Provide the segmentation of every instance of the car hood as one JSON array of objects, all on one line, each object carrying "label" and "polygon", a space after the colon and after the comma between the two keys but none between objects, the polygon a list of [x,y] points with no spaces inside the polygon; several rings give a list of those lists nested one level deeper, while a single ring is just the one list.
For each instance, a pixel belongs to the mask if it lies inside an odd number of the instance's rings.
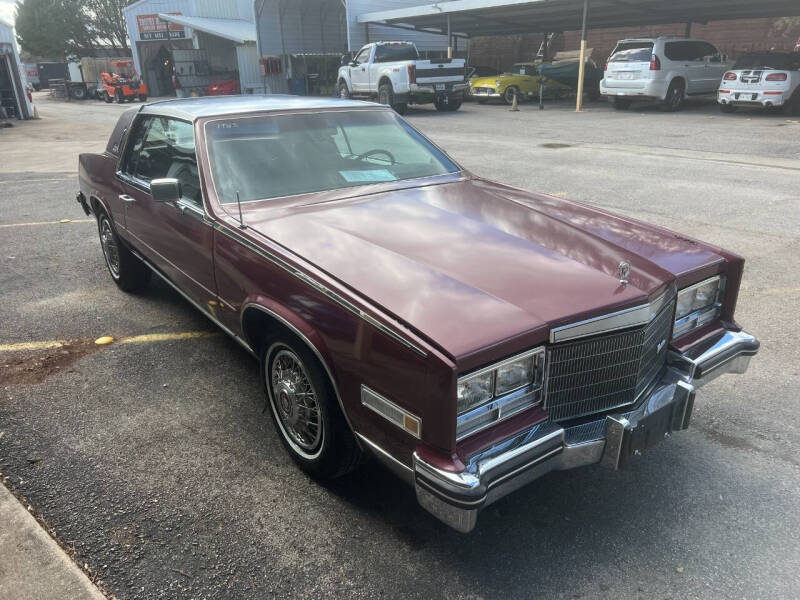
[{"label": "car hood", "polygon": [[[529,193],[483,180],[467,178],[456,182],[401,189],[354,198],[273,209],[247,210],[246,224],[317,266],[457,359],[502,346],[507,350],[544,341],[552,327],[641,304],[675,280],[677,274],[721,258],[709,248],[664,230],[602,212],[563,199]],[[628,285],[621,285],[617,269],[623,260],[632,265]]]}]

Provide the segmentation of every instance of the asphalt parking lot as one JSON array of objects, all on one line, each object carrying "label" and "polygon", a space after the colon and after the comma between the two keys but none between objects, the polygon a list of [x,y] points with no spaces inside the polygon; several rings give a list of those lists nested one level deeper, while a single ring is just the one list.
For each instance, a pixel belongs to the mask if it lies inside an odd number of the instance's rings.
[{"label": "asphalt parking lot", "polygon": [[[157,281],[144,296],[120,293],[105,270],[95,227],[75,203],[77,153],[101,149],[122,107],[95,102],[60,104],[38,97],[43,119],[0,131],[0,470],[4,482],[28,503],[73,557],[108,594],[121,598],[358,597],[465,598],[800,598],[800,347],[800,120],[758,113],[720,114],[713,103],[697,102],[675,115],[645,105],[623,113],[593,102],[579,115],[566,103],[511,112],[504,106],[467,104],[458,113],[412,110],[407,118],[466,167],[483,176],[607,208],[671,228],[741,253],[748,261],[736,317],[763,346],[746,376],[720,378],[700,392],[691,427],[619,473],[592,467],[550,475],[483,511],[475,531],[467,537],[450,530],[417,506],[413,491],[374,463],[325,487],[314,483],[293,466],[264,412],[256,362],[169,288]],[[92,340],[111,335],[117,342],[99,347]]]}]

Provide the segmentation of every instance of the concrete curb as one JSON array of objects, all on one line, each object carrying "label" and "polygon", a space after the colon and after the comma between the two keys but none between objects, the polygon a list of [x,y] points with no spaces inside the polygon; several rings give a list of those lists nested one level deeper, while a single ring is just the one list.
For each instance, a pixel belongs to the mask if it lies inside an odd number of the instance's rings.
[{"label": "concrete curb", "polygon": [[42,528],[36,520],[19,502],[4,485],[0,484],[0,600],[10,599],[21,600],[62,600],[68,598],[74,600],[105,600],[105,596],[91,582],[54,540]]}]

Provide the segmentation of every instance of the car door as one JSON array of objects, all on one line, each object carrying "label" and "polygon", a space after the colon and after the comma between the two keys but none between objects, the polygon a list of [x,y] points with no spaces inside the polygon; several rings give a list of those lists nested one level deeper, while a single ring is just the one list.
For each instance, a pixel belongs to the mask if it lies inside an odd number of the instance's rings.
[{"label": "car door", "polygon": [[684,46],[682,52],[686,59],[687,69],[687,92],[690,94],[701,94],[708,92],[707,85],[708,85],[707,64],[703,56],[703,45],[699,42],[688,41],[680,43]]},{"label": "car door", "polygon": [[[118,175],[125,193],[121,197],[125,206],[125,221],[128,234],[134,241],[137,249],[174,284],[189,297],[206,309],[216,306],[216,288],[214,280],[212,255],[213,237],[212,222],[205,216],[195,150],[193,125],[189,122],[158,116],[146,116],[137,120],[128,147],[122,158]],[[181,182],[182,196],[177,202],[155,202],[150,194],[150,180],[173,177]]]},{"label": "car door", "polygon": [[369,61],[372,50],[372,46],[362,48],[354,60],[355,66],[350,66],[350,79],[353,92],[362,94],[370,91],[369,85],[370,81],[369,76]]},{"label": "car door", "polygon": [[727,69],[727,65],[723,60],[722,55],[716,47],[709,43],[705,42],[696,42],[698,48],[698,52],[704,61],[705,67],[703,79],[703,92],[708,93],[715,92],[718,88],[724,74]]}]

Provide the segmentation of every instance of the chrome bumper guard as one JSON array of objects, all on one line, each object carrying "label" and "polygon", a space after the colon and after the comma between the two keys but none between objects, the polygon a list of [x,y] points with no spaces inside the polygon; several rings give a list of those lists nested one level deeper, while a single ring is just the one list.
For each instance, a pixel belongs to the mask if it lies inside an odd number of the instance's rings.
[{"label": "chrome bumper guard", "polygon": [[474,528],[479,510],[551,471],[568,469],[598,463],[613,469],[618,469],[650,447],[669,437],[674,432],[688,428],[697,389],[724,373],[744,373],[748,367],[750,358],[758,352],[759,343],[756,338],[744,332],[727,331],[721,336],[692,348],[685,354],[671,353],[660,377],[649,392],[634,409],[565,428],[554,422],[546,421],[468,457],[465,470],[458,472],[447,471],[433,466],[414,454],[414,477],[416,493],[420,505],[454,529],[466,533]]}]

